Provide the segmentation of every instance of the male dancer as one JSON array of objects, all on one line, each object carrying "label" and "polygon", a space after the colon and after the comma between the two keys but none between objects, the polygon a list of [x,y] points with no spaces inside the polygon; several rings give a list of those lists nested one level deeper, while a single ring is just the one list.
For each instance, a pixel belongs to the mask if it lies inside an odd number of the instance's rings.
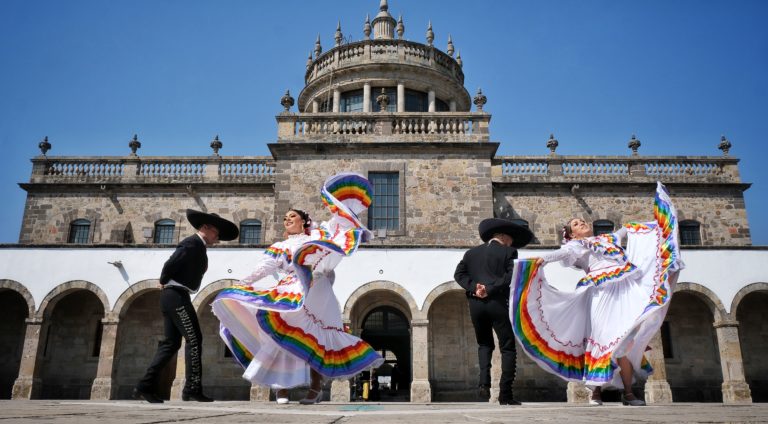
[{"label": "male dancer", "polygon": [[519,405],[519,402],[513,399],[512,386],[515,375],[516,352],[513,331],[509,318],[509,302],[510,284],[514,261],[517,257],[517,249],[529,243],[533,236],[530,230],[505,219],[491,218],[482,221],[479,226],[479,234],[484,243],[467,251],[457,267],[454,276],[455,281],[465,289],[478,346],[479,372],[479,396],[485,400],[489,399],[491,383],[491,358],[495,347],[492,330],[494,329],[499,340],[502,359],[502,372],[499,384],[499,404],[504,405]]},{"label": "male dancer", "polygon": [[207,269],[207,261],[206,246],[212,246],[220,241],[228,241],[237,238],[239,231],[235,224],[214,214],[209,214],[189,209],[186,213],[188,220],[197,231],[195,235],[186,238],[179,243],[171,257],[164,264],[159,281],[163,288],[160,301],[164,322],[164,336],[152,361],[144,376],[133,390],[133,399],[143,399],[151,403],[163,403],[162,399],[156,395],[157,385],[160,372],[180,348],[182,336],[185,340],[186,383],[182,393],[182,401],[212,402],[214,400],[202,393],[202,334],[196,313],[190,299],[190,293],[195,293],[199,289],[202,278]]}]

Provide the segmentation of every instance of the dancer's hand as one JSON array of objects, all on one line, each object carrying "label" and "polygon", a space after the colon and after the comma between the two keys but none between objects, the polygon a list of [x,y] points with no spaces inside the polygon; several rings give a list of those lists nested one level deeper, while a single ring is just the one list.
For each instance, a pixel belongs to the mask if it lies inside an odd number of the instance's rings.
[{"label": "dancer's hand", "polygon": [[475,296],[479,298],[483,298],[487,297],[487,293],[485,284],[481,284],[477,283],[476,286]]}]

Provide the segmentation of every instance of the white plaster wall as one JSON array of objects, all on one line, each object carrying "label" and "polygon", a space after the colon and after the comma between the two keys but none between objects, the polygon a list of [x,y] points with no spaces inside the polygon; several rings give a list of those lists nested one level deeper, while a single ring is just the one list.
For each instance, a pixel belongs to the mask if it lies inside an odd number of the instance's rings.
[{"label": "white plaster wall", "polygon": [[[174,249],[103,249],[63,248],[25,248],[10,247],[0,249],[0,279],[13,280],[28,288],[38,308],[45,296],[58,285],[75,280],[88,281],[100,287],[106,294],[112,308],[119,297],[130,285],[146,280],[158,278],[163,264]],[[408,291],[420,308],[431,291],[443,283],[453,281],[454,268],[464,253],[463,249],[361,249],[352,256],[342,261],[336,270],[335,291],[342,307],[353,292],[363,284],[375,281],[389,281],[400,285]],[[699,283],[714,292],[726,309],[730,308],[734,296],[744,286],[758,282],[768,282],[768,268],[760,264],[768,264],[768,250],[683,250],[682,255],[687,267],[681,274],[678,282]],[[263,251],[252,249],[209,249],[209,268],[203,280],[203,286],[224,279],[237,279],[248,275]],[[582,273],[577,270],[565,268],[557,264],[549,264],[545,269],[548,279],[562,290],[571,290]],[[519,253],[521,257],[537,256],[545,251],[525,249]],[[120,261],[123,266],[118,268],[107,262]]]}]

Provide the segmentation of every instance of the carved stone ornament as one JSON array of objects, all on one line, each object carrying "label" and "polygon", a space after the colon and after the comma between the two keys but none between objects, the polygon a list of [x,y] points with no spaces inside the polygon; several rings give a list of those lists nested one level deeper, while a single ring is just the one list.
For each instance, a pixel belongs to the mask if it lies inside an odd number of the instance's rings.
[{"label": "carved stone ornament", "polygon": [[219,150],[223,147],[223,143],[219,140],[219,136],[217,134],[214,139],[211,143],[210,146],[213,150],[215,156],[219,156]]},{"label": "carved stone ornament", "polygon": [[728,156],[729,152],[729,151],[732,146],[731,142],[723,135],[721,137],[721,141],[718,146],[718,150],[719,148],[723,152],[724,156]]},{"label": "carved stone ornament", "polygon": [[137,149],[141,148],[141,143],[138,139],[136,134],[134,134],[133,138],[129,143],[128,145],[131,150],[131,155],[136,157],[137,153]]},{"label": "carved stone ornament", "polygon": [[285,94],[281,99],[281,104],[284,108],[287,113],[295,103],[294,99],[290,94],[289,90],[287,90]]},{"label": "carved stone ornament", "polygon": [[381,93],[376,99],[377,103],[378,103],[380,108],[380,112],[386,112],[389,102],[389,97],[386,93],[386,89],[382,88]]},{"label": "carved stone ornament", "polygon": [[630,141],[628,142],[628,146],[632,151],[633,156],[638,154],[638,150],[641,145],[640,139],[639,141],[634,134],[631,137]]},{"label": "carved stone ornament", "polygon": [[45,136],[43,140],[40,142],[38,146],[41,151],[42,155],[45,156],[52,146],[49,142],[47,136]]},{"label": "carved stone ornament", "polygon": [[473,99],[473,102],[476,106],[478,111],[482,111],[483,110],[483,106],[487,103],[487,97],[483,94],[481,89],[479,88],[477,93]]},{"label": "carved stone ornament", "polygon": [[550,136],[546,144],[546,147],[550,150],[551,154],[555,154],[556,149],[559,145],[559,143],[557,139],[555,139],[553,134],[550,134]]}]

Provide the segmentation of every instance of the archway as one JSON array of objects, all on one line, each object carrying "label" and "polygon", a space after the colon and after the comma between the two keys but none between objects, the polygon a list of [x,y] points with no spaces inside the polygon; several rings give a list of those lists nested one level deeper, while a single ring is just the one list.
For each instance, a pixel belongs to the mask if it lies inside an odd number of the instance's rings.
[{"label": "archway", "polygon": [[714,317],[713,310],[715,302],[698,292],[687,291],[676,291],[662,330],[662,338],[664,342],[665,362],[668,382],[671,388],[674,402],[722,402],[721,387],[723,380],[716,334],[713,327]]},{"label": "archway", "polygon": [[[369,344],[384,357],[385,363],[375,371],[376,380],[380,382],[379,396],[377,400],[375,392],[370,400],[393,401],[407,401],[410,396],[410,384],[412,380],[412,349],[410,325],[412,312],[408,301],[395,291],[368,286],[369,290],[361,294],[356,299],[350,310],[350,322],[351,330]],[[360,378],[370,378],[366,371]],[[393,374],[396,386],[392,384]],[[359,395],[356,390],[354,394]]]},{"label": "archway", "polygon": [[[115,308],[120,317],[115,352],[114,370],[116,391],[115,395],[117,399],[130,399],[133,389],[144,374],[152,359],[164,334],[163,321],[160,305],[160,297],[161,291],[155,281],[139,283],[133,286],[131,292],[126,292],[124,302],[122,296]],[[176,369],[176,356],[174,356],[165,368],[161,374],[158,385],[157,395],[164,399],[170,399],[170,392]]]},{"label": "archway", "polygon": [[24,342],[26,325],[25,321],[30,315],[29,305],[23,295],[15,290],[0,288],[0,309],[3,313],[3,318],[0,322],[0,399],[10,399],[14,382],[18,375]]},{"label": "archway", "polygon": [[[53,291],[58,293],[42,302],[41,310],[45,317],[43,330],[41,357],[38,363],[41,369],[40,375],[42,383],[41,397],[45,399],[89,399],[93,382],[96,375],[101,345],[102,327],[101,321],[104,317],[104,304],[96,292],[87,289],[73,288],[74,284],[67,283],[71,287]],[[89,288],[91,283],[85,283]]]},{"label": "archway", "polygon": [[761,290],[748,293],[741,300],[736,311],[736,316],[739,323],[739,333],[746,381],[749,385],[753,402],[768,402],[768,358],[765,354],[768,349],[768,309],[768,290]]},{"label": "archway", "polygon": [[206,394],[217,400],[249,400],[251,383],[241,377],[244,370],[234,359],[219,335],[219,321],[213,313],[210,304],[222,289],[232,286],[234,280],[222,280],[206,286],[195,298],[193,302],[196,309],[203,337],[202,348],[203,386]]},{"label": "archway", "polygon": [[429,323],[428,333],[429,353],[429,377],[434,401],[480,401],[477,397],[477,390],[479,374],[478,363],[477,345],[464,291],[456,289],[444,292],[438,295],[431,303],[427,312]]}]

